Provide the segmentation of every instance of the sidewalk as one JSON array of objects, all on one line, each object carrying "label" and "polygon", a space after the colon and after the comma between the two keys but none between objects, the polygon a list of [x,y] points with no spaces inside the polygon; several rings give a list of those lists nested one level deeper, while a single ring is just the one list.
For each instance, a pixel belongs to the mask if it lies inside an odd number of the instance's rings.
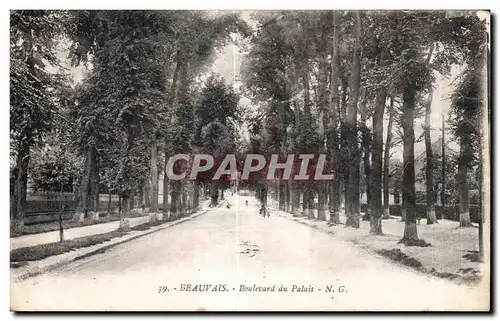
[{"label": "sidewalk", "polygon": [[[352,243],[377,255],[381,255],[399,263],[416,269],[422,272],[444,278],[475,282],[479,280],[479,275],[488,277],[487,263],[478,262],[467,258],[478,251],[478,232],[476,227],[458,228],[458,222],[447,220],[441,220],[436,224],[428,225],[424,223],[417,225],[418,236],[432,245],[428,247],[408,246],[399,243],[404,233],[405,223],[401,221],[399,217],[382,221],[382,230],[385,235],[373,235],[369,234],[370,222],[366,221],[360,221],[360,228],[347,227],[343,224],[332,226],[328,224],[330,213],[326,212],[327,220],[323,221],[302,216],[296,217],[289,213],[279,210],[277,204],[271,202],[272,213],[282,217],[324,232],[348,242]],[[345,214],[341,213],[340,218],[341,222],[345,222]],[[317,218],[317,210],[313,213]]]},{"label": "sidewalk", "polygon": [[[27,235],[19,236],[14,238],[10,238],[10,251],[20,248],[56,242],[59,242],[59,230],[49,232]],[[91,235],[107,233],[118,229],[120,222],[119,220],[111,222],[72,228],[64,230],[64,239],[68,240]],[[130,227],[132,227],[149,222],[149,214],[144,216],[129,218]],[[207,209],[210,201],[208,200],[201,203],[200,211]]]},{"label": "sidewalk", "polygon": [[[76,260],[102,252],[110,248],[146,235],[156,232],[192,219],[204,214],[210,210],[216,209],[224,205],[226,201],[221,201],[217,207],[213,208],[208,207],[210,200],[202,202],[199,211],[172,222],[166,223],[156,226],[144,231],[130,231],[124,236],[115,238],[103,243],[81,248],[62,254],[48,257],[42,260],[37,261],[27,262],[27,265],[15,268],[10,268],[10,272],[11,282],[18,282],[47,272]],[[149,216],[139,217],[149,221]],[[135,225],[138,225],[137,220]]]},{"label": "sidewalk", "polygon": [[[52,231],[43,233],[19,236],[20,237],[10,238],[10,251],[20,248],[27,247],[43,244],[51,243],[59,241],[59,231]],[[64,230],[64,239],[67,240],[90,235],[106,233],[118,229],[120,221],[116,221],[105,223],[67,229]],[[129,218],[131,228],[132,227],[145,223],[149,221],[149,216],[140,216],[142,217]]]}]

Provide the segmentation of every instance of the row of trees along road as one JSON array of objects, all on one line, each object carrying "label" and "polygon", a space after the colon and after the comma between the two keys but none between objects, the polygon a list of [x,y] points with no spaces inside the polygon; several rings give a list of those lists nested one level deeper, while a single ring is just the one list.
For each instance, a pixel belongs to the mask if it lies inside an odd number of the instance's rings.
[{"label": "row of trees along road", "polygon": [[[430,147],[430,109],[436,74],[449,75],[453,65],[462,67],[452,97],[448,126],[460,147],[456,169],[451,171],[456,178],[460,202],[460,226],[470,226],[468,194],[472,173],[482,173],[478,150],[483,143],[480,131],[483,107],[488,99],[484,93],[489,55],[485,25],[476,15],[450,16],[440,11],[400,11],[388,12],[366,11],[289,11],[285,12],[260,12],[252,16],[258,27],[243,46],[246,51],[242,75],[246,93],[260,108],[246,117],[250,132],[250,143],[243,152],[288,154],[325,152],[336,179],[326,185],[279,181],[279,208],[298,213],[301,199],[303,212],[312,217],[315,195],[318,199],[318,218],[324,220],[328,209],[332,224],[338,224],[342,192],[346,201],[347,226],[358,227],[360,218],[360,185],[364,184],[367,191],[371,233],[382,234],[382,216],[388,216],[389,186],[402,188],[405,230],[402,242],[419,244],[415,218],[414,121],[425,116],[424,135],[426,146],[425,173],[428,223],[435,223],[438,163]],[[28,178],[36,189],[69,190],[71,185],[78,185],[78,213],[97,212],[99,190],[120,195],[123,218],[120,226],[126,229],[134,194],[139,196],[154,213],[158,211],[158,175],[165,171],[165,160],[174,154],[213,151],[220,158],[237,150],[237,124],[243,120],[237,106],[239,97],[216,76],[205,77],[217,49],[225,46],[235,33],[250,37],[250,28],[235,14],[217,14],[197,11],[11,11],[10,41],[11,49],[10,79],[11,197],[12,229],[23,228]],[[210,180],[209,174],[194,183],[164,181],[163,211],[178,216],[199,204],[200,185]],[[86,64],[91,70],[76,87],[60,64],[60,43],[67,43],[72,65]],[[390,161],[391,146],[403,143],[403,164]],[[218,191],[228,183],[212,182],[212,201],[217,203]],[[260,191],[266,191],[269,185],[263,179],[258,184]],[[389,120],[384,143],[384,114]],[[267,193],[259,193],[264,202]]]},{"label": "row of trees along road", "polygon": [[[370,218],[370,233],[382,234],[382,217],[388,216],[389,184],[391,147],[402,141],[403,147],[402,182],[403,210],[405,216],[405,227],[402,242],[412,245],[424,244],[417,234],[414,152],[415,136],[414,123],[417,118],[425,116],[424,133],[426,152],[427,215],[429,224],[437,222],[435,213],[436,191],[433,187],[436,180],[431,144],[430,119],[433,89],[438,74],[449,76],[452,67],[461,65],[461,71],[451,98],[451,112],[448,124],[460,145],[457,179],[460,192],[460,226],[470,226],[468,196],[469,182],[467,178],[479,153],[481,116],[487,98],[482,89],[486,84],[486,55],[488,50],[485,24],[474,14],[453,17],[442,11],[285,11],[281,12],[258,12],[253,17],[259,26],[247,44],[248,52],[243,63],[243,77],[247,94],[260,108],[248,117],[251,137],[247,149],[253,152],[286,154],[326,152],[331,169],[336,179],[327,184],[318,184],[278,181],[279,208],[298,214],[303,213],[311,217],[314,197],[318,200],[318,219],[325,220],[328,206],[331,224],[340,224],[339,211],[342,190],[345,194],[346,226],[360,227],[360,178],[364,176],[368,197],[368,210]],[[384,114],[389,119],[384,147]],[[264,182],[259,182],[259,190],[268,188]],[[382,201],[382,184],[384,188],[384,215]],[[303,210],[298,209],[301,198]]]},{"label": "row of trees along road", "polygon": [[[120,228],[127,229],[130,210],[133,206],[133,196],[138,195],[154,213],[158,212],[158,177],[165,169],[165,160],[174,153],[193,153],[201,149],[217,150],[220,154],[232,152],[237,138],[235,127],[238,121],[238,96],[215,75],[206,77],[218,49],[226,45],[233,34],[249,35],[249,26],[235,14],[220,14],[197,11],[118,11],[106,10],[50,11],[11,11],[10,41],[11,49],[10,79],[11,93],[10,105],[11,169],[11,217],[13,230],[23,229],[28,179],[32,180],[34,188],[64,190],[76,185],[78,204],[77,215],[82,217],[98,210],[99,190],[120,195],[121,217]],[[164,179],[163,211],[177,217],[199,206],[201,182],[171,181]],[[90,70],[82,81],[75,86],[60,61],[61,42],[67,45],[72,66],[85,64]],[[168,193],[172,199],[168,207]]]}]

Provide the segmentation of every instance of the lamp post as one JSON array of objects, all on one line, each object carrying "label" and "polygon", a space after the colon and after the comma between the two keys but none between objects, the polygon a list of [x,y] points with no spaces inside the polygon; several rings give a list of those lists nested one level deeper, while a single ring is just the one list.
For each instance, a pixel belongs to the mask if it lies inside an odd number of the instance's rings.
[{"label": "lamp post", "polygon": [[441,153],[442,151],[442,166],[441,170],[442,178],[442,188],[441,195],[442,215],[442,219],[444,222],[445,216],[445,203],[446,205],[445,196],[446,198],[445,189],[445,182],[446,184],[445,177],[445,121],[444,110],[442,113],[442,135],[441,139],[442,147]]}]

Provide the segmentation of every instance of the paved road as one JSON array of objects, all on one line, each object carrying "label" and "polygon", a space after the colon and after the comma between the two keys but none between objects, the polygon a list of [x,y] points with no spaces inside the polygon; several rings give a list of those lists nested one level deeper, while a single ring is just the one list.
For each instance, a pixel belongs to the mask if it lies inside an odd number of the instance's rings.
[{"label": "paved road", "polygon": [[[407,270],[359,249],[332,236],[277,216],[266,219],[259,216],[257,206],[251,198],[233,196],[230,200],[232,207],[213,210],[192,220],[121,245],[100,254],[72,263],[59,270],[11,285],[12,309],[45,310],[262,310],[434,310],[466,309],[481,299],[477,290],[462,286]],[[247,289],[270,287],[274,286],[274,292],[240,292],[242,285]],[[188,286],[211,291],[180,291]],[[279,292],[280,285],[287,287],[288,292]],[[244,200],[249,200],[249,207],[244,206]]]}]

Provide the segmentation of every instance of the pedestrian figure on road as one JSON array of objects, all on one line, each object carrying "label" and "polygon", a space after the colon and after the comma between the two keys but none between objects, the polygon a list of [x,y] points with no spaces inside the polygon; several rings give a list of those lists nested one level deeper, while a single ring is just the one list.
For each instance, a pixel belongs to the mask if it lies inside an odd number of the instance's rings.
[{"label": "pedestrian figure on road", "polygon": [[266,208],[265,208],[264,204],[262,204],[259,211],[259,214],[265,217],[266,213],[264,212],[266,212]]},{"label": "pedestrian figure on road", "polygon": [[245,203],[246,206],[248,206],[248,200],[246,200]]},{"label": "pedestrian figure on road", "polygon": [[262,215],[265,219],[266,217],[269,218],[270,216],[270,209],[263,204],[262,205],[260,209],[260,215]]}]

